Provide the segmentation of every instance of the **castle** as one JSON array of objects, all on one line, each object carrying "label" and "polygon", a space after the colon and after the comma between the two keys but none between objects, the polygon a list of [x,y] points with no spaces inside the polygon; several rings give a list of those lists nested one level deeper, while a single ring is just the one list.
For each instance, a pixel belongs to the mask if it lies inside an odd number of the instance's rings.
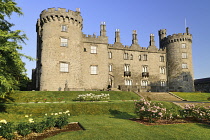
[{"label": "castle", "polygon": [[100,26],[100,36],[83,34],[82,30],[83,26],[83,20],[79,8],[75,11],[67,10],[63,8],[49,8],[49,9],[42,11],[36,25],[37,37],[37,60],[36,69],[33,70],[33,80],[35,84],[34,89],[44,91],[62,91],[85,90],[96,90],[117,89],[129,91],[131,90],[140,92],[151,91],[159,92],[168,91],[178,91],[189,92],[194,91],[193,71],[192,60],[192,36],[189,32],[189,28],[186,28],[186,33],[175,34],[167,36],[166,33],[166,29],[159,30],[159,50],[155,45],[154,34],[150,35],[149,47],[141,47],[138,43],[137,32],[135,29],[132,34],[132,46],[123,46],[120,40],[120,30],[116,28],[115,35],[115,40],[114,44],[109,44],[106,34],[106,25],[103,21]]}]

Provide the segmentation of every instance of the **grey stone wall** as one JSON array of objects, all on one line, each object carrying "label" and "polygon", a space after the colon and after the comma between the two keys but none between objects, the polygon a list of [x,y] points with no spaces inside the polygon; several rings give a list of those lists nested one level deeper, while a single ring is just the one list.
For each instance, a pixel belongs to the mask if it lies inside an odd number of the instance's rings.
[{"label": "grey stone wall", "polygon": [[[86,35],[82,33],[83,21],[79,11],[73,11],[60,8],[59,9],[51,8],[42,12],[37,22],[37,57],[36,78],[34,78],[37,90],[48,90],[53,91],[62,90],[106,90],[107,87],[118,88],[122,90],[147,91],[168,91],[170,87],[174,90],[192,91],[194,87],[192,81],[193,77],[192,56],[191,43],[192,39],[191,34],[179,34],[166,37],[166,30],[161,30],[159,38],[160,38],[160,50],[155,45],[154,34],[150,35],[149,47],[142,47],[138,44],[137,33],[134,29],[132,36],[132,42],[131,46],[124,46],[120,41],[120,32],[118,29],[115,33],[115,44],[108,44],[108,38],[106,35],[106,26],[103,22],[100,27],[100,36],[92,35]],[[182,49],[180,47],[182,43],[187,43],[187,48],[183,51],[186,51],[188,55],[187,59],[182,59]],[[69,65],[68,72],[60,72],[60,63],[66,63]],[[61,46],[61,38],[66,38],[68,41],[68,45],[64,47]],[[91,74],[90,66],[97,66],[97,74]],[[188,63],[188,69],[181,69],[181,63]],[[96,46],[96,53],[91,53],[91,46]],[[183,75],[188,75],[188,81],[183,81]],[[66,31],[61,30],[62,25],[67,27]],[[148,81],[147,86],[143,85],[142,81]],[[129,70],[125,71],[125,65],[129,65]],[[147,66],[147,71],[143,72],[143,66]],[[160,68],[164,68],[164,73],[160,73]],[[164,61],[160,61],[160,57],[164,57]],[[109,58],[109,53],[111,53],[113,57]],[[112,65],[112,70],[110,71],[109,65]],[[148,55],[145,61],[144,55]],[[161,86],[163,81],[165,82],[164,86]],[[126,83],[127,80],[131,83]],[[124,57],[126,53],[127,58]]]}]

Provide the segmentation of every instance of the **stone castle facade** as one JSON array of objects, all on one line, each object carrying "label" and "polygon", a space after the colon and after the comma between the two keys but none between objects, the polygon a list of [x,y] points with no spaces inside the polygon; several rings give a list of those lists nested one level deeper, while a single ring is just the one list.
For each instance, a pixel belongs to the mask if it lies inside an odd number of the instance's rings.
[{"label": "stone castle facade", "polygon": [[104,22],[100,25],[100,36],[83,34],[82,30],[83,26],[83,19],[79,10],[73,11],[62,8],[49,8],[49,9],[42,11],[36,25],[37,29],[37,65],[33,72],[34,89],[43,91],[44,90],[54,91],[81,90],[105,90],[109,88],[122,90],[145,91],[194,91],[192,56],[192,37],[187,27],[186,33],[182,33],[166,36],[166,29],[159,30],[159,50],[155,45],[154,34],[150,35],[149,47],[141,47],[138,43],[137,32],[134,30],[132,34],[132,42],[131,46],[123,46],[120,40],[120,32],[118,28],[115,32],[115,40],[114,44],[109,44],[106,34],[106,26]]}]

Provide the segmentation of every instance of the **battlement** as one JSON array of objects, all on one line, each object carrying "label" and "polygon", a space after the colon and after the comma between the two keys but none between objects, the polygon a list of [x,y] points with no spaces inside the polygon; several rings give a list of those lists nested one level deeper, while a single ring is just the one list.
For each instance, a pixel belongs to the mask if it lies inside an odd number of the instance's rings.
[{"label": "battlement", "polygon": [[82,28],[82,26],[83,20],[81,14],[80,16],[80,11],[78,7],[76,11],[74,11],[68,10],[64,8],[49,8],[47,9],[42,11],[40,15],[40,20],[39,18],[38,22],[45,23],[53,21],[59,21],[63,20],[65,22],[70,22],[79,26]]},{"label": "battlement", "polygon": [[182,33],[177,33],[179,34],[168,35],[166,39],[166,42],[170,43],[173,42],[185,41],[189,40],[187,41],[192,41],[192,34]]},{"label": "battlement", "polygon": [[162,53],[166,53],[166,50],[164,49],[159,49],[155,47],[156,48],[146,47],[137,47],[133,48],[133,47],[128,45],[124,45],[120,44],[122,45],[116,44],[118,45],[114,44],[108,44],[108,48],[111,49],[123,50],[130,51],[146,52],[153,52]]},{"label": "battlement", "polygon": [[83,36],[83,41],[86,42],[97,43],[101,44],[102,43],[106,43],[107,45],[108,41],[108,37],[104,36],[106,37],[102,36],[96,36],[95,34],[91,35],[83,34],[82,38]]}]

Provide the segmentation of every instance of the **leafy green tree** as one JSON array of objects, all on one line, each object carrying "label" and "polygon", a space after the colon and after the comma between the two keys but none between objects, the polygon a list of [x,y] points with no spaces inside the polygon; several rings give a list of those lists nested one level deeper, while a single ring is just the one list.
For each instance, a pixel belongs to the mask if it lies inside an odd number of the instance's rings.
[{"label": "leafy green tree", "polygon": [[17,3],[14,2],[14,0],[0,0],[0,96],[4,98],[7,93],[20,88],[21,83],[19,82],[24,80],[22,79],[27,79],[25,65],[23,61],[22,63],[21,57],[25,57],[31,60],[32,60],[32,58],[23,54],[18,51],[22,49],[22,46],[18,44],[20,43],[25,43],[24,40],[27,39],[26,35],[21,32],[20,30],[13,31],[12,32],[11,27],[15,25],[11,23],[6,19],[10,19],[11,15],[14,13],[21,15],[23,14],[20,7],[17,7]]}]

